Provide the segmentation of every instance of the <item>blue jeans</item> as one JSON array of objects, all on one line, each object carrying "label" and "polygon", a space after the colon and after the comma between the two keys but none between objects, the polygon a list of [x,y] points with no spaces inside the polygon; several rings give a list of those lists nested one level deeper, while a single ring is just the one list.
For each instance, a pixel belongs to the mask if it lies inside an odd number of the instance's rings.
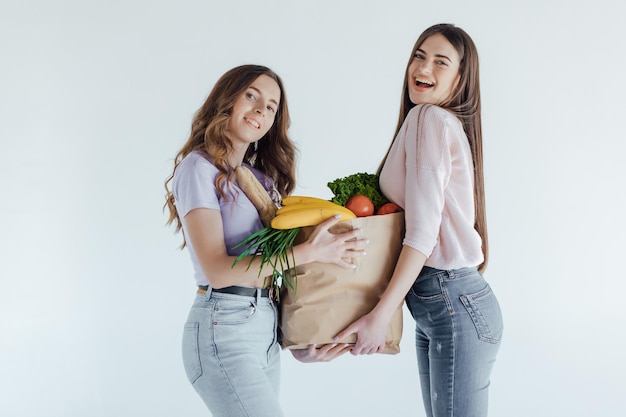
[{"label": "blue jeans", "polygon": [[183,360],[187,377],[214,417],[275,417],[283,415],[278,400],[280,373],[280,350],[277,340],[277,309],[273,301],[266,297],[253,297],[212,292],[209,288],[206,294],[197,294],[184,328],[182,344]]},{"label": "blue jeans", "polygon": [[469,268],[447,271],[424,267],[406,297],[407,306],[416,322],[416,348],[423,401],[428,417],[485,417],[488,411],[488,392],[491,371],[498,351],[503,329],[501,310],[494,293],[476,268]]}]

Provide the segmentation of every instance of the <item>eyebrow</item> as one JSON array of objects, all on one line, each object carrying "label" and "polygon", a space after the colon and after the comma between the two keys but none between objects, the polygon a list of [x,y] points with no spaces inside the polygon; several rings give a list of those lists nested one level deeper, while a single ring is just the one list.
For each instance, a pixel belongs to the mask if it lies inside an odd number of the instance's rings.
[{"label": "eyebrow", "polygon": [[[440,54],[435,54],[435,57],[442,58],[444,58],[451,62],[453,62],[450,58],[444,55]],[[428,55],[425,51],[417,47],[416,52],[419,51],[425,54],[426,55]]]},{"label": "eyebrow", "polygon": [[[257,88],[253,86],[250,86],[249,88],[254,90],[261,95],[263,95],[263,93]],[[277,105],[278,105],[278,103],[275,99],[271,98],[268,100],[272,102]]]}]

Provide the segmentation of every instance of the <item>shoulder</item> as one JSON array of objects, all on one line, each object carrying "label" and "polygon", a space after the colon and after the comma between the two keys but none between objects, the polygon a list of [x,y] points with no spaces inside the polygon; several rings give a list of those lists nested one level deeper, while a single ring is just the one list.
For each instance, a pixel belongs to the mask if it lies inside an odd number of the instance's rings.
[{"label": "shoulder", "polygon": [[440,125],[460,125],[460,120],[451,112],[441,107],[430,104],[418,104],[411,109],[407,115],[406,120],[409,121],[439,124]]},{"label": "shoulder", "polygon": [[193,151],[184,158],[179,164],[179,168],[191,169],[195,168],[212,169],[217,171],[217,169],[212,162],[205,157],[201,152],[197,151]]},{"label": "shoulder", "polygon": [[193,151],[184,158],[180,162],[176,169],[175,176],[187,175],[191,175],[195,176],[199,175],[208,176],[213,176],[218,175],[219,171],[212,162],[205,157],[201,152]]},{"label": "shoulder", "polygon": [[176,168],[174,173],[173,184],[175,186],[182,183],[191,183],[195,182],[206,183],[213,183],[214,180],[219,173],[219,171],[201,152],[195,151],[189,154],[182,159]]},{"label": "shoulder", "polygon": [[459,118],[453,112],[438,106],[427,104],[422,104],[414,106],[407,115],[405,122],[409,125],[413,125],[416,130],[429,137],[438,137],[443,141],[455,141],[455,138],[461,138],[465,137],[463,126]]}]

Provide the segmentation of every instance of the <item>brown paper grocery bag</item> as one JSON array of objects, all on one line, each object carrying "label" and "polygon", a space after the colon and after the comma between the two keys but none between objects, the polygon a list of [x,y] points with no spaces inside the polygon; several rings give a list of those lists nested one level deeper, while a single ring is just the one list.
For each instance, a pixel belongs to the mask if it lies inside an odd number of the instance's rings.
[{"label": "brown paper grocery bag", "polygon": [[[351,219],[335,225],[330,231],[334,233],[338,233],[354,228],[362,228],[364,237],[370,240],[365,257],[351,259],[358,267],[352,271],[332,264],[312,263],[297,267],[297,288],[291,290],[284,285],[281,295],[281,311],[280,328],[282,332],[282,347],[289,349],[299,349],[306,348],[311,344],[321,344],[334,343],[332,338],[356,320],[370,311],[376,304],[391,278],[401,249],[404,232],[404,212]],[[382,353],[394,354],[399,352],[399,344],[402,333],[402,306],[400,305],[392,318],[386,337],[386,347]],[[298,241],[304,241],[313,231],[314,227],[304,227],[298,237]],[[344,339],[335,342],[354,344],[357,336],[353,334]]]}]

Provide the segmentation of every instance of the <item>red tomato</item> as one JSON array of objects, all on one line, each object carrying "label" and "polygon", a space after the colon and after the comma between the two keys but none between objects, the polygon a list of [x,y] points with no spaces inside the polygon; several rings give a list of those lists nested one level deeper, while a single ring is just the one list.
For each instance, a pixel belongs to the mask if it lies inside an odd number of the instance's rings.
[{"label": "red tomato", "polygon": [[354,213],[357,217],[361,217],[370,216],[374,214],[374,206],[371,200],[367,196],[361,195],[355,195],[350,197],[344,206]]},{"label": "red tomato", "polygon": [[375,214],[379,215],[389,214],[402,211],[401,207],[394,203],[390,202],[386,203],[379,207],[379,208]]}]

